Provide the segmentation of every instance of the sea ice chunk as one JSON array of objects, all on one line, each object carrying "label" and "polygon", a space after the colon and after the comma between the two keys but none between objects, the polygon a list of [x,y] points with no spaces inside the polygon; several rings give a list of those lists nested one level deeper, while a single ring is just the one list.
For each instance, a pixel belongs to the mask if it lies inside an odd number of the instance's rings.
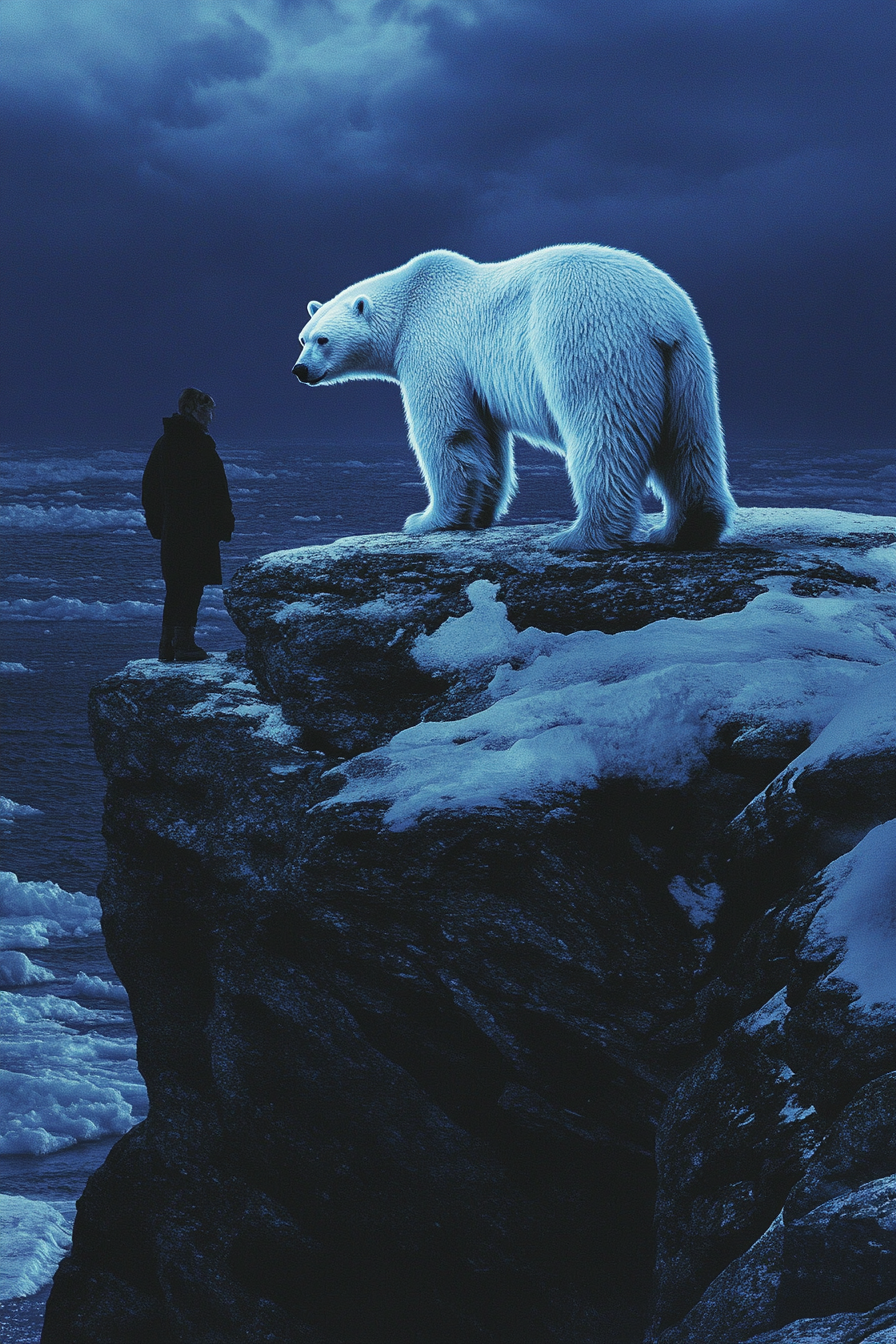
[{"label": "sea ice chunk", "polygon": [[124,986],[116,982],[106,980],[99,976],[91,976],[79,970],[69,990],[72,995],[79,998],[91,998],[109,1000],[128,1003],[128,994]]},{"label": "sea ice chunk", "polygon": [[40,815],[42,810],[23,804],[18,803],[4,796],[0,796],[0,824],[12,825],[16,817]]},{"label": "sea ice chunk", "polygon": [[9,992],[0,995],[0,1153],[48,1154],[107,1134],[124,1134],[146,1110],[146,1092],[136,1066],[134,1036],[108,1036],[89,1028],[101,1025],[120,1027],[128,1022],[126,1014],[105,1008],[89,1008],[54,995],[30,997]]},{"label": "sea ice chunk", "polygon": [[0,1228],[4,1249],[0,1272],[0,1300],[31,1296],[51,1280],[59,1262],[71,1248],[71,1230],[75,1209],[75,1200],[53,1202],[0,1193]]},{"label": "sea ice chunk", "polygon": [[52,881],[19,881],[14,873],[3,870],[0,874],[0,947],[32,948],[46,946],[48,936],[65,936],[86,937],[100,932],[101,905],[98,899],[83,892],[67,892]]},{"label": "sea ice chunk", "polygon": [[54,974],[46,968],[35,964],[21,951],[1,950],[0,955],[0,986],[5,987],[30,985],[55,980]]}]

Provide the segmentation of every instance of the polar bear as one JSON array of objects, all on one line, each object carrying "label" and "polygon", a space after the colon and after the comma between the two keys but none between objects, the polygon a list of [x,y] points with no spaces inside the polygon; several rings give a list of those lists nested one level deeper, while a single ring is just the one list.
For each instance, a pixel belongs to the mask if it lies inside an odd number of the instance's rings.
[{"label": "polar bear", "polygon": [[[429,507],[405,520],[405,532],[486,528],[505,513],[515,493],[514,436],[564,456],[578,515],[574,524],[551,540],[554,551],[610,550],[636,542],[685,549],[705,549],[717,543],[737,507],[729,491],[713,360],[705,333],[690,299],[666,274],[638,255],[600,245],[552,246],[508,261],[484,265],[447,250],[423,253],[400,267],[348,287],[327,303],[309,302],[310,319],[300,334],[301,353],[293,371],[302,382],[313,386],[356,379],[382,379],[400,384],[411,441],[430,495]],[[641,502],[648,484],[664,503],[663,514],[644,517]]]}]

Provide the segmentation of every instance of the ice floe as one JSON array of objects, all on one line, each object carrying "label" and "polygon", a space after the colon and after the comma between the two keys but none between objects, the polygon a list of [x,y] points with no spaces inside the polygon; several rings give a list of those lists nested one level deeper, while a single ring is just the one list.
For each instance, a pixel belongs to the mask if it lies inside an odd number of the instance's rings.
[{"label": "ice floe", "polygon": [[41,810],[25,804],[21,804],[4,796],[0,796],[0,824],[11,825],[18,818],[41,815]]},{"label": "ice floe", "polygon": [[43,1155],[110,1134],[124,1134],[145,1110],[145,1089],[136,1066],[133,1037],[108,1035],[94,1028],[128,1023],[125,1013],[111,1014],[108,1009],[93,1010],[55,995],[29,996],[8,992],[0,995],[0,1025],[3,1034],[0,1055],[0,1153]]},{"label": "ice floe", "polygon": [[60,1260],[71,1248],[71,1230],[75,1209],[75,1200],[44,1201],[8,1194],[0,1194],[0,1227],[4,1250],[0,1271],[0,1300],[29,1296],[51,1281]]},{"label": "ice floe", "polygon": [[25,489],[42,486],[47,487],[89,481],[141,481],[144,462],[134,455],[112,450],[90,451],[90,461],[83,454],[85,450],[72,449],[65,457],[43,457],[39,460],[15,459],[11,456],[0,467],[0,482],[8,489]]},{"label": "ice floe", "polygon": [[55,980],[55,975],[49,970],[32,962],[24,952],[12,950],[0,950],[0,988],[15,987],[48,982]]},{"label": "ice floe", "polygon": [[47,946],[49,936],[86,937],[100,932],[101,905],[97,898],[81,892],[70,893],[51,881],[19,881],[14,872],[0,872],[0,948],[34,948]]},{"label": "ice floe", "polygon": [[92,509],[77,505],[53,505],[13,503],[0,507],[0,529],[19,529],[41,531],[81,532],[110,528],[145,528],[145,519],[142,511],[114,509]]},{"label": "ice floe", "polygon": [[90,998],[124,1003],[128,1002],[127,990],[119,982],[105,979],[99,976],[89,975],[80,970],[76,975],[68,992],[76,998]]},{"label": "ice floe", "polygon": [[0,600],[0,620],[75,620],[128,621],[138,617],[160,616],[162,609],[161,605],[132,600],[113,603],[98,601],[86,601],[54,595],[45,599],[18,598],[10,600]]}]

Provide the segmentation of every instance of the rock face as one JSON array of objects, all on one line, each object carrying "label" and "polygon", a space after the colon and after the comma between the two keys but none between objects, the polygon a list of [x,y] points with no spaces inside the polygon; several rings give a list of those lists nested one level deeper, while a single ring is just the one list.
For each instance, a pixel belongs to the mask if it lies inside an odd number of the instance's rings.
[{"label": "rock face", "polygon": [[773,1341],[889,1340],[896,1323],[896,1154],[893,1133],[896,972],[892,911],[896,874],[892,561],[895,520],[746,510],[733,543],[709,553],[553,557],[543,528],[500,528],[486,534],[363,538],[271,556],[240,571],[227,598],[246,653],[186,667],[136,662],[93,692],[90,722],[109,785],[105,826],[110,862],[100,891],[109,952],[131,998],[151,1110],[90,1180],[46,1311],[45,1344],[237,1344],[596,1344]]}]

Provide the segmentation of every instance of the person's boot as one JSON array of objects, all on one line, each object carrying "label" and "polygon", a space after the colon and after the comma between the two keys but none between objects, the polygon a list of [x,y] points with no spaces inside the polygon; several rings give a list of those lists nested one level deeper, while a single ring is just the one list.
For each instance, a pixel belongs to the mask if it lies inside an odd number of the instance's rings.
[{"label": "person's boot", "polygon": [[202,649],[195,643],[194,634],[195,627],[185,626],[174,626],[173,652],[174,662],[191,662],[204,660],[208,658],[208,653]]},{"label": "person's boot", "polygon": [[168,624],[163,622],[158,654],[158,660],[161,662],[175,662],[174,646],[175,628],[172,624]]}]

